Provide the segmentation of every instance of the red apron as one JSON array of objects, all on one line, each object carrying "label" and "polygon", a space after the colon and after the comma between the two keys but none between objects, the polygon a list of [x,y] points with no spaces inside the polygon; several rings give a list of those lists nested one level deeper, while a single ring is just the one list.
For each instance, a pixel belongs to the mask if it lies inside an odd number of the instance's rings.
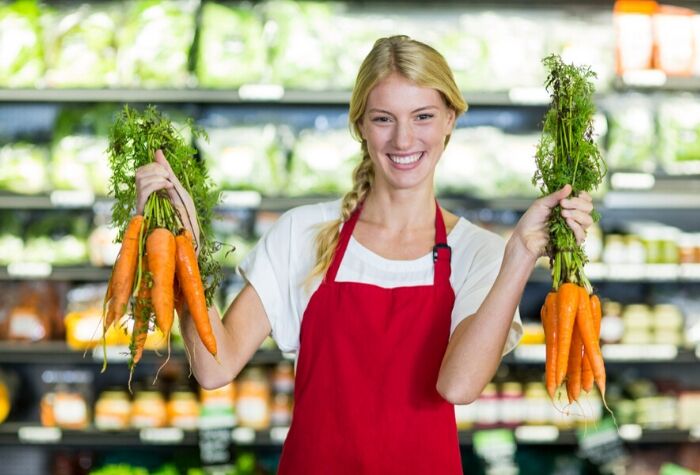
[{"label": "red apron", "polygon": [[442,216],[436,203],[434,262],[434,284],[387,289],[371,284],[335,281],[337,272],[361,211],[359,207],[342,228],[336,252],[324,280],[311,298],[302,320],[295,386],[295,403],[291,427],[283,448],[278,475],[394,475],[431,474],[452,475],[463,474],[453,406],[442,398],[436,390],[438,372],[449,340],[454,294],[450,284],[450,250],[446,243],[446,232]]}]

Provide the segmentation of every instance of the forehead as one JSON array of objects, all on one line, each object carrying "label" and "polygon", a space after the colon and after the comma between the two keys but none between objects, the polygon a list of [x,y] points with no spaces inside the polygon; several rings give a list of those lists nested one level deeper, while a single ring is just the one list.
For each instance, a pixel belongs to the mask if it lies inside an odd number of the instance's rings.
[{"label": "forehead", "polygon": [[376,108],[391,111],[413,110],[422,107],[431,106],[445,106],[440,94],[436,89],[420,86],[413,81],[395,73],[393,73],[378,82],[370,92],[367,103],[367,109]]}]

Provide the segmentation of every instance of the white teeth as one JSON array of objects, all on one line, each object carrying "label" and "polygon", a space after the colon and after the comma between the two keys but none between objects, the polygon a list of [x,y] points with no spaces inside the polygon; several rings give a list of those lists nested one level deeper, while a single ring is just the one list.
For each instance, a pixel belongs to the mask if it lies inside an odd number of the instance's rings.
[{"label": "white teeth", "polygon": [[391,160],[395,163],[400,164],[410,164],[415,162],[419,160],[422,156],[422,152],[421,152],[406,156],[402,156],[388,155]]}]

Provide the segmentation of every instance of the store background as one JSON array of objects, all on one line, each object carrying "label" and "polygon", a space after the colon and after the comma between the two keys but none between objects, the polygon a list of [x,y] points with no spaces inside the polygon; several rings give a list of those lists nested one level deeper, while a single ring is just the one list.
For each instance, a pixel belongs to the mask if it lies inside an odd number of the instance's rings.
[{"label": "store background", "polygon": [[542,392],[543,350],[537,312],[549,285],[547,271],[538,267],[525,291],[520,310],[527,328],[523,344],[505,359],[495,379],[475,404],[457,409],[464,464],[471,473],[672,473],[670,463],[700,472],[700,174],[700,16],[691,11],[667,9],[651,17],[647,2],[635,2],[631,11],[613,13],[613,1],[457,2],[440,3],[300,2],[273,0],[253,3],[180,1],[0,3],[0,430],[2,474],[135,473],[126,465],[147,467],[153,473],[199,473],[197,467],[229,465],[218,473],[273,473],[291,413],[292,359],[268,341],[233,385],[220,392],[201,392],[189,375],[184,351],[175,336],[171,357],[152,383],[167,350],[149,353],[137,370],[134,395],[124,392],[128,376],[120,334],[111,334],[108,370],[100,374],[102,354],[91,350],[103,291],[117,249],[112,242],[105,149],[112,115],[123,104],[156,104],[178,123],[190,116],[209,133],[209,141],[195,143],[224,194],[216,229],[218,238],[237,247],[233,254],[220,253],[229,271],[218,302],[224,307],[242,286],[232,268],[281,212],[295,205],[338,197],[346,187],[359,148],[347,131],[347,101],[358,65],[377,37],[403,32],[434,46],[446,56],[471,108],[460,120],[437,173],[437,188],[445,208],[505,235],[537,193],[530,181],[541,120],[547,106],[542,58],[553,51],[578,64],[589,64],[598,73],[596,134],[610,169],[609,179],[595,197],[603,219],[585,243],[592,261],[588,272],[605,303],[602,335],[610,382],[607,398],[617,417],[620,432],[598,421],[604,410],[595,394],[565,417],[555,411]]}]

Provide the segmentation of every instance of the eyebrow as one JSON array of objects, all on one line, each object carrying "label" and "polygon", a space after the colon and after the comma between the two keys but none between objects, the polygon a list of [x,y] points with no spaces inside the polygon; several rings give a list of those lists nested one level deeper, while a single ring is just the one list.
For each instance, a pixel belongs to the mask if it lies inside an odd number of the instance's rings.
[{"label": "eyebrow", "polygon": [[[411,111],[411,113],[415,113],[430,109],[437,109],[437,106],[431,105],[427,106],[424,106]],[[368,111],[369,112],[379,112],[388,114],[393,115],[391,112],[381,109],[373,108]]]}]

